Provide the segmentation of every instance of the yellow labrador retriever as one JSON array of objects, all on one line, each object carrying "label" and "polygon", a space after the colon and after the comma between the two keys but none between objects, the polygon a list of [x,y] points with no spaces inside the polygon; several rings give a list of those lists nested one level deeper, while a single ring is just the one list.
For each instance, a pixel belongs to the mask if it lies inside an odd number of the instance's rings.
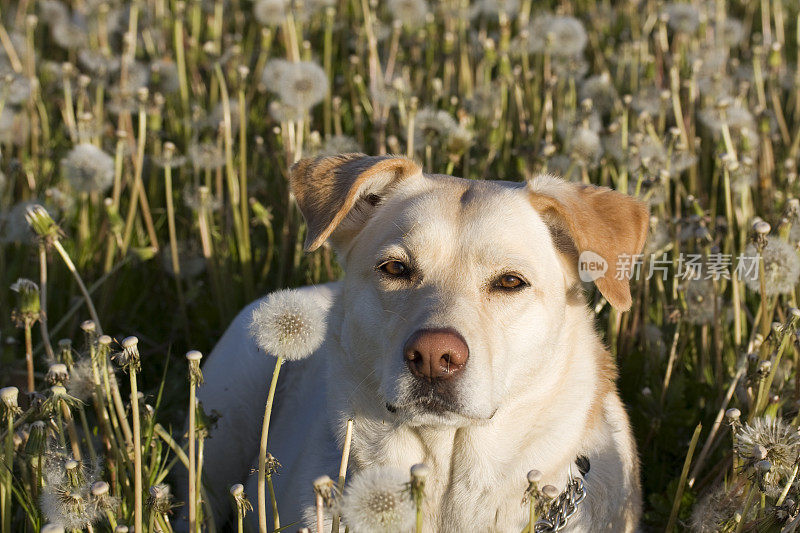
[{"label": "yellow labrador retriever", "polygon": [[[633,531],[641,515],[638,459],[627,416],[615,387],[616,367],[595,330],[594,315],[585,305],[577,260],[582,253],[604,262],[604,274],[594,281],[607,302],[623,311],[631,306],[631,293],[620,259],[639,253],[645,241],[649,215],[645,204],[609,189],[574,184],[544,175],[525,183],[469,180],[423,173],[419,165],[403,157],[349,154],[300,161],[291,170],[291,185],[308,227],[306,247],[310,251],[330,242],[346,272],[341,282],[300,289],[327,309],[327,340],[309,359],[286,365],[281,375],[270,435],[270,451],[283,465],[274,481],[282,524],[302,520],[304,506],[313,500],[311,481],[321,474],[337,475],[345,419],[355,417],[350,472],[376,465],[391,465],[404,469],[424,461],[431,469],[426,488],[425,524],[432,531],[520,531],[527,523],[527,509],[521,503],[530,469],[543,472],[542,482],[568,492],[570,476],[584,498],[568,522],[567,531]],[[237,317],[204,365],[206,383],[198,392],[205,407],[223,414],[218,427],[206,444],[204,477],[219,521],[228,513],[227,487],[245,481],[249,495],[256,496],[254,468],[265,399],[274,360],[257,349],[248,331],[254,303]]]}]

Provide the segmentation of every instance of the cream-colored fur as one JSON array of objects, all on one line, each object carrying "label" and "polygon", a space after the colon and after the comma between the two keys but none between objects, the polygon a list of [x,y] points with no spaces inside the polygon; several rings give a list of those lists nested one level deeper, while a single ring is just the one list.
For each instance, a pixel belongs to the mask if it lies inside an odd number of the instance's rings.
[{"label": "cream-colored fur", "polygon": [[[472,181],[423,173],[407,160],[358,156],[302,162],[293,172],[293,187],[311,229],[310,248],[330,239],[346,272],[341,282],[300,290],[329,309],[326,342],[308,360],[284,365],[272,419],[269,449],[283,465],[275,479],[282,525],[302,519],[303,508],[312,501],[311,481],[320,474],[337,475],[345,419],[355,418],[349,476],[372,465],[392,465],[405,470],[422,461],[432,469],[426,489],[425,523],[430,531],[520,531],[528,521],[522,501],[528,470],[543,471],[543,482],[564,489],[569,465],[581,454],[592,464],[585,478],[587,497],[565,531],[633,531],[639,522],[640,502],[638,458],[625,411],[616,391],[614,365],[595,330],[593,314],[587,309],[576,274],[574,252],[591,247],[591,234],[576,240],[570,210],[586,208],[591,217],[604,217],[601,209],[569,184],[547,177],[529,184]],[[241,481],[255,502],[255,465],[263,407],[273,363],[271,356],[258,351],[247,332],[252,305],[238,316],[204,366],[206,382],[198,391],[205,408],[218,410],[223,417],[205,448],[205,484],[209,487],[218,522],[228,514],[227,487]],[[411,375],[404,363],[401,348],[412,333],[427,326],[457,329],[469,345],[470,357],[462,373],[455,379],[450,411],[433,413],[414,401]],[[602,244],[598,249],[637,254],[641,245],[641,206],[628,198],[604,189],[591,189],[620,211],[609,215],[623,245]],[[380,277],[374,267],[388,257],[412,264],[416,276],[406,283]],[[522,275],[531,286],[514,293],[492,290],[492,281],[506,271]],[[615,297],[630,294],[627,285],[610,280]],[[531,200],[537,195],[547,195],[556,212]],[[573,249],[564,250],[565,234]],[[375,196],[366,202],[364,190]]]}]

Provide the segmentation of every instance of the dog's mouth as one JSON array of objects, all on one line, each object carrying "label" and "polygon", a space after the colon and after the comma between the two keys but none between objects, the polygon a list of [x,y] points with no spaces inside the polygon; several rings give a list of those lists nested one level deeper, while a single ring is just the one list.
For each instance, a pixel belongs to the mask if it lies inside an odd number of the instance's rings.
[{"label": "dog's mouth", "polygon": [[428,414],[443,415],[447,413],[458,414],[460,410],[460,404],[452,388],[438,383],[419,380],[414,382],[407,394],[399,403],[386,402],[386,410],[395,415],[399,410],[411,414]]}]

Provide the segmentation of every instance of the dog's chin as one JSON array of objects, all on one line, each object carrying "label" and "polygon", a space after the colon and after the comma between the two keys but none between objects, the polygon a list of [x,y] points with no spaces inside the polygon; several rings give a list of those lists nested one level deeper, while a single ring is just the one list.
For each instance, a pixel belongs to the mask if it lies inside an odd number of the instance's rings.
[{"label": "dog's chin", "polygon": [[424,426],[459,427],[478,424],[490,420],[494,414],[495,410],[477,410],[467,409],[459,405],[448,404],[435,397],[426,397],[398,403],[386,402],[385,406],[387,411],[395,416],[401,422],[415,427]]}]

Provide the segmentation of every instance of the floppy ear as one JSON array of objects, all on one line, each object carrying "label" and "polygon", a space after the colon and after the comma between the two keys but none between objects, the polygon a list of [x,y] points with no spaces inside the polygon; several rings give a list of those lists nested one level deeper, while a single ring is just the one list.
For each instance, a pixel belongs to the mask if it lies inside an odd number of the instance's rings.
[{"label": "floppy ear", "polygon": [[[629,280],[630,273],[628,269],[633,265],[633,256],[640,253],[644,245],[649,225],[649,209],[645,203],[608,188],[570,183],[548,175],[543,175],[531,180],[528,185],[531,195],[531,203],[538,212],[548,218],[555,233],[566,232],[571,242],[566,247],[569,254],[591,259],[602,258],[607,266],[606,270],[590,276],[604,297],[616,308],[624,311],[629,309],[632,303]],[[557,244],[564,244],[562,239],[555,239]]]},{"label": "floppy ear", "polygon": [[319,248],[336,230],[335,241],[345,241],[354,236],[360,229],[388,189],[400,181],[410,177],[421,176],[422,170],[418,164],[407,158],[399,156],[367,156],[358,152],[333,156],[302,159],[290,168],[290,185],[308,228],[305,244],[306,252]]}]

